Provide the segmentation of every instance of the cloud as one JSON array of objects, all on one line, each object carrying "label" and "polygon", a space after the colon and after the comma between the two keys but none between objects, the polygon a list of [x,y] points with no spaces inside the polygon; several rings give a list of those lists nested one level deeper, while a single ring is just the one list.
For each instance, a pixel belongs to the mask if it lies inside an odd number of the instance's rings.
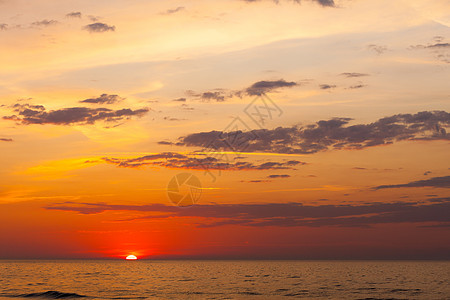
[{"label": "cloud", "polygon": [[228,151],[249,152],[261,152],[295,154],[310,154],[333,149],[361,149],[381,145],[386,145],[401,141],[430,140],[450,140],[450,135],[446,132],[450,125],[450,114],[444,111],[424,111],[414,114],[399,114],[383,118],[369,124],[363,124],[349,125],[351,118],[335,118],[327,120],[321,120],[315,123],[303,126],[281,127],[273,129],[262,129],[247,131],[239,131],[229,132],[215,131],[195,133],[179,138],[179,141],[174,145],[179,145],[208,148],[213,144],[215,149]]},{"label": "cloud", "polygon": [[80,103],[84,103],[103,104],[115,104],[125,99],[117,95],[113,95],[103,94],[96,98],[87,99],[79,101]]},{"label": "cloud", "polygon": [[297,86],[299,83],[292,82],[288,82],[283,79],[272,81],[259,81],[254,83],[249,87],[245,88],[241,90],[232,90],[218,89],[201,93],[196,92],[191,90],[187,90],[186,93],[189,96],[196,97],[203,101],[207,102],[214,101],[219,102],[223,102],[230,98],[237,97],[242,98],[243,95],[254,96],[259,96],[265,93],[271,92],[281,88]]},{"label": "cloud", "polygon": [[443,37],[435,37],[434,43],[429,44],[425,45],[418,45],[410,46],[410,49],[416,50],[419,49],[423,49],[431,51],[431,53],[433,53],[437,60],[447,63],[450,63],[450,43],[446,42],[443,41]]},{"label": "cloud", "polygon": [[71,18],[80,18],[82,17],[82,13],[80,12],[73,12],[66,14],[66,17]]},{"label": "cloud", "polygon": [[269,175],[268,178],[288,178],[292,176],[285,174],[281,174],[283,175]]},{"label": "cloud", "polygon": [[336,85],[322,84],[318,86],[321,88],[319,89],[325,89],[323,90],[327,89],[331,89],[336,88]]},{"label": "cloud", "polygon": [[348,78],[361,77],[366,76],[370,76],[369,74],[363,73],[350,72],[347,72],[339,74]]},{"label": "cloud", "polygon": [[367,85],[359,84],[357,85],[353,85],[348,88],[350,89],[358,89],[363,88]]},{"label": "cloud", "polygon": [[247,162],[231,162],[225,155],[220,159],[215,157],[202,155],[199,157],[186,155],[173,152],[164,152],[158,154],[150,155],[134,158],[111,158],[107,157],[101,158],[106,162],[120,167],[129,168],[138,168],[144,166],[155,166],[176,169],[207,170],[229,170],[233,171],[242,170],[279,170],[294,169],[294,166],[306,164],[300,161],[276,162],[267,162],[259,164],[255,164]]},{"label": "cloud", "polygon": [[32,25],[35,26],[44,27],[58,24],[58,21],[54,20],[50,20],[44,19],[45,20],[33,22]]},{"label": "cloud", "polygon": [[8,24],[2,23],[0,23],[0,31],[7,30],[8,28]]},{"label": "cloud", "polygon": [[115,26],[110,26],[104,23],[97,22],[97,23],[88,24],[82,28],[92,33],[98,33],[110,31],[115,31]]},{"label": "cloud", "polygon": [[445,176],[441,177],[434,177],[429,179],[410,182],[411,183],[392,185],[381,185],[374,188],[376,190],[382,189],[399,188],[406,188],[425,187],[446,188],[450,188],[450,176]]},{"label": "cloud", "polygon": [[185,9],[186,8],[181,6],[173,9],[169,9],[167,10],[163,13],[162,14],[168,15],[172,14],[185,10]]},{"label": "cloud", "polygon": [[225,96],[223,96],[222,92],[206,92],[201,95],[201,99],[208,101],[212,100],[216,100],[217,102],[221,102],[225,101]]},{"label": "cloud", "polygon": [[4,116],[3,119],[17,121],[24,125],[33,124],[46,124],[61,125],[84,124],[93,124],[98,121],[115,122],[131,118],[132,116],[141,117],[150,110],[146,108],[134,110],[127,108],[117,110],[113,110],[106,108],[97,108],[77,107],[65,108],[47,111],[45,107],[41,105],[19,104],[15,104],[13,108],[17,115],[8,116]]},{"label": "cloud", "polygon": [[264,93],[270,92],[278,88],[291,87],[298,85],[297,83],[293,82],[288,82],[283,79],[279,79],[281,80],[271,81],[259,81],[253,84],[248,88],[244,91],[249,95],[252,96],[256,95],[260,95]]},{"label": "cloud", "polygon": [[178,207],[159,204],[139,205],[119,205],[99,203],[83,203],[67,202],[45,207],[45,209],[77,212],[81,214],[95,214],[110,211],[130,211],[147,212],[153,214],[136,219],[163,219],[175,217],[184,218],[205,218],[203,222],[196,225],[200,228],[215,227],[229,225],[236,225],[258,227],[276,226],[285,227],[305,226],[310,227],[335,226],[344,227],[369,227],[377,224],[398,223],[450,222],[450,216],[448,212],[450,208],[450,197],[441,202],[422,205],[401,202],[389,203],[376,203],[361,205],[323,205],[313,206],[295,202],[283,203],[243,204],[214,204],[196,205],[186,209],[179,209]]},{"label": "cloud", "polygon": [[367,46],[368,49],[373,51],[378,55],[380,55],[387,51],[389,49],[386,46],[371,44]]},{"label": "cloud", "polygon": [[172,101],[177,102],[186,102],[187,99],[185,98],[180,98],[176,99],[172,100]]},{"label": "cloud", "polygon": [[7,142],[13,142],[13,139],[9,138],[0,138],[0,141]]},{"label": "cloud", "polygon": [[[321,5],[321,6],[328,7],[334,7],[335,5],[334,0],[312,0],[310,1],[315,2]],[[258,2],[262,0],[242,0],[240,1],[244,1],[248,3]],[[300,3],[302,2],[299,0],[292,0],[292,2],[301,4]],[[279,0],[271,0],[274,2],[278,4],[279,2]]]}]

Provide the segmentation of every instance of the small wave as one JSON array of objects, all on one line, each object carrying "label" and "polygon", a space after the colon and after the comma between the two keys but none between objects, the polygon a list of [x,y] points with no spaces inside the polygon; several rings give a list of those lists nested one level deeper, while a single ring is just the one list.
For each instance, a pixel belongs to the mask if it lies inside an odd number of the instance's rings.
[{"label": "small wave", "polygon": [[45,291],[47,292],[37,293],[32,293],[19,295],[18,297],[29,298],[40,298],[59,299],[65,299],[78,298],[82,298],[87,297],[87,296],[74,293],[66,293],[55,291]]}]

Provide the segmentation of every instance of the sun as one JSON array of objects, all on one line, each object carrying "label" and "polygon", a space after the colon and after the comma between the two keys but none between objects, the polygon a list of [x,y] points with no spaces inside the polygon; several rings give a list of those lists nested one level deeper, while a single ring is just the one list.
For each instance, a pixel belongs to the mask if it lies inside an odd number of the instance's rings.
[{"label": "sun", "polygon": [[137,257],[134,255],[128,255],[126,258],[126,260],[137,260]]}]

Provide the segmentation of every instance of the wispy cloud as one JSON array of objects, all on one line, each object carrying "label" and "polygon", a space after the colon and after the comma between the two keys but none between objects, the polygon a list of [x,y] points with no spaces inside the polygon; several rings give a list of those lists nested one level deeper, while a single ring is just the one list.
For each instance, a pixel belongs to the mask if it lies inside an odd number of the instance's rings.
[{"label": "wispy cloud", "polygon": [[350,72],[347,72],[339,74],[348,78],[352,78],[359,77],[369,76],[369,74],[364,73]]},{"label": "wispy cloud", "polygon": [[185,7],[181,6],[171,9],[169,9],[162,13],[163,14],[168,15],[177,13],[182,11],[185,10]]},{"label": "wispy cloud", "polygon": [[335,118],[328,120],[323,120],[303,126],[281,127],[274,129],[263,129],[244,132],[229,132],[215,131],[194,133],[180,138],[176,145],[207,147],[213,142],[216,148],[226,151],[230,146],[229,140],[246,141],[232,146],[234,151],[249,152],[264,152],[294,154],[310,154],[333,149],[362,149],[375,146],[391,144],[398,141],[431,140],[448,140],[450,137],[446,130],[450,127],[450,114],[444,111],[429,112],[425,111],[414,114],[399,114],[383,118],[369,124],[363,124],[349,125],[351,118]]},{"label": "wispy cloud", "polygon": [[32,23],[33,26],[44,27],[45,27],[58,24],[59,22],[55,20],[50,20],[44,19],[46,20],[37,21]]},{"label": "wispy cloud", "polygon": [[103,160],[108,163],[114,164],[119,167],[132,168],[138,168],[144,166],[156,166],[175,169],[209,170],[227,170],[231,171],[246,170],[279,170],[294,169],[295,166],[306,164],[303,162],[294,160],[281,162],[271,161],[258,164],[240,161],[238,162],[230,162],[225,159],[221,160],[214,157],[205,157],[202,154],[200,157],[192,156],[188,156],[183,154],[172,152],[163,152],[163,153],[148,155],[135,158],[116,158],[104,157]]},{"label": "wispy cloud", "polygon": [[184,210],[177,207],[159,204],[139,205],[122,205],[98,203],[81,203],[67,202],[48,206],[44,209],[53,210],[70,211],[82,214],[96,214],[109,211],[133,211],[151,213],[151,215],[140,217],[136,219],[163,219],[176,217],[187,218],[204,218],[205,222],[198,223],[196,227],[215,227],[229,225],[236,225],[258,227],[274,226],[287,227],[305,226],[310,227],[335,226],[346,227],[369,227],[376,224],[401,223],[450,222],[450,216],[447,212],[450,208],[450,198],[446,198],[441,202],[421,205],[412,202],[408,203],[401,202],[389,203],[376,203],[361,205],[325,205],[313,206],[295,202],[285,203],[239,204],[231,204],[197,205]]},{"label": "wispy cloud", "polygon": [[124,98],[117,96],[119,95],[114,95],[102,94],[102,95],[96,98],[91,98],[79,101],[81,103],[104,104],[114,104],[122,101]]},{"label": "wispy cloud", "polygon": [[[322,6],[327,7],[334,7],[335,5],[334,0],[311,0],[309,1],[315,2]],[[263,0],[240,0],[243,1],[250,3],[262,1]],[[302,2],[299,0],[292,0],[292,2],[300,4]],[[272,0],[273,2],[278,3],[281,1],[279,0]]]},{"label": "wispy cloud", "polygon": [[66,14],[66,17],[69,18],[80,18],[82,17],[82,13],[80,12],[73,12]]},{"label": "wispy cloud", "polygon": [[381,185],[374,188],[376,190],[382,189],[401,188],[408,188],[425,187],[446,188],[450,188],[450,176],[445,176],[441,177],[435,177],[428,179],[415,181],[403,184],[387,185]]}]

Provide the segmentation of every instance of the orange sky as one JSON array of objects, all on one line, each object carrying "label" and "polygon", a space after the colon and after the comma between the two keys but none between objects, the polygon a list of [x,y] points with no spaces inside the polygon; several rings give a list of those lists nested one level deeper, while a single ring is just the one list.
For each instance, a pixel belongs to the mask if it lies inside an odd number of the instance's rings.
[{"label": "orange sky", "polygon": [[[143,258],[256,258],[349,259],[376,258],[449,258],[450,173],[449,156],[450,4],[446,0],[426,1],[349,0],[259,1],[232,0],[216,1],[95,1],[5,0],[0,2],[0,162],[0,258],[123,258],[130,254]],[[178,207],[169,200],[167,188],[171,179],[182,172],[196,176],[201,183],[201,196],[192,207]]]}]

